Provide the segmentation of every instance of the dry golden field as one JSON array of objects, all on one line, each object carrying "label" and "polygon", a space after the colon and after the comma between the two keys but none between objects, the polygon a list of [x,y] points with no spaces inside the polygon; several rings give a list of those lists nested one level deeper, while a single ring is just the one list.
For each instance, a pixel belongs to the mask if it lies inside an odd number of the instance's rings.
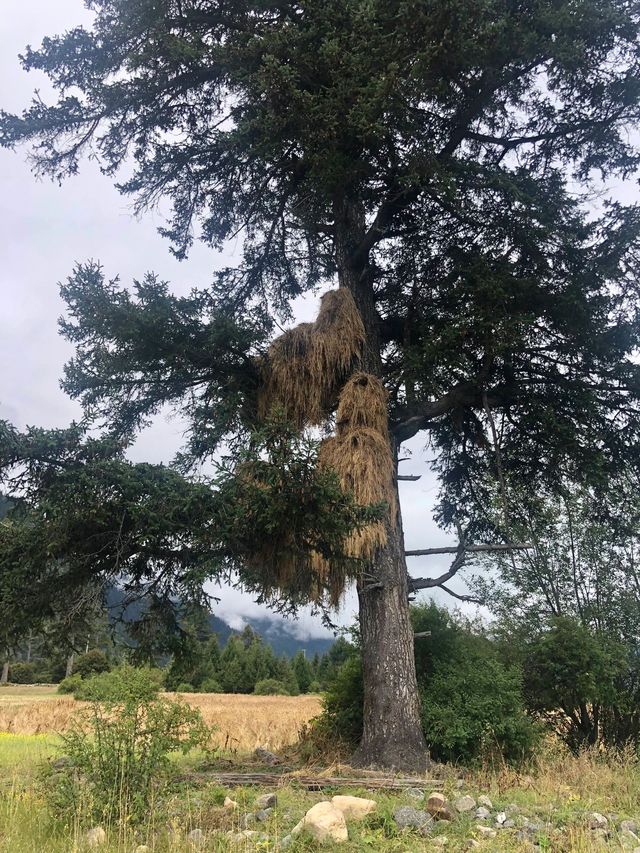
[{"label": "dry golden field", "polygon": [[[256,746],[278,749],[295,741],[301,727],[320,711],[320,700],[318,696],[306,695],[297,697],[279,696],[261,696],[230,694],[179,694],[181,698],[200,710],[206,723],[217,728],[215,740],[219,746],[229,750],[252,751]],[[0,687],[0,731],[16,734],[40,734],[62,732],[68,727],[71,717],[83,705],[70,697],[56,695],[53,688],[37,686]]]}]

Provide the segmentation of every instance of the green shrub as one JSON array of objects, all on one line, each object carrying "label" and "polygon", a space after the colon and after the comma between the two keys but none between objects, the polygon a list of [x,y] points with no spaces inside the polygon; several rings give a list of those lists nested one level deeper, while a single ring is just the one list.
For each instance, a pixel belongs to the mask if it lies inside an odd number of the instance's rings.
[{"label": "green shrub", "polygon": [[200,691],[204,693],[221,693],[224,691],[218,681],[212,678],[204,680],[201,685]]},{"label": "green shrub", "polygon": [[34,663],[20,662],[16,662],[10,666],[9,675],[9,681],[16,684],[32,684],[36,682],[37,678],[37,667]]},{"label": "green shrub", "polygon": [[175,687],[175,692],[180,693],[191,693],[195,692],[193,685],[186,683],[180,683]]},{"label": "green shrub", "polygon": [[289,691],[284,683],[276,679],[269,678],[260,680],[256,684],[254,690],[254,695],[289,695]]},{"label": "green shrub", "polygon": [[308,689],[308,694],[317,694],[322,692],[322,687],[319,681],[314,680],[309,684]]},{"label": "green shrub", "polygon": [[508,668],[501,663],[490,648],[481,648],[477,638],[472,638],[471,642],[463,643],[454,658],[436,662],[432,676],[421,690],[422,716],[423,726],[433,757],[440,761],[470,761],[496,754],[508,760],[522,759],[529,754],[535,742],[536,729],[524,709],[521,671],[514,667]]},{"label": "green shrub", "polygon": [[67,760],[62,770],[47,776],[45,788],[49,801],[56,811],[79,821],[135,821],[146,818],[155,795],[166,785],[170,777],[170,753],[177,751],[185,753],[195,747],[208,748],[211,733],[202,720],[199,712],[184,703],[158,697],[159,683],[157,671],[124,665],[110,673],[102,674],[84,682],[83,695],[91,705],[79,712],[70,731],[62,736],[62,747]]},{"label": "green shrub", "polygon": [[111,666],[105,653],[98,649],[94,649],[78,657],[75,663],[74,672],[85,678],[98,674],[109,671]]},{"label": "green shrub", "polygon": [[[500,661],[496,646],[471,625],[456,621],[448,612],[433,605],[412,608],[412,620],[416,631],[431,631],[428,640],[416,644],[416,669],[423,707],[422,723],[432,756],[438,760],[473,761],[497,751],[506,759],[514,760],[527,754],[536,742],[537,730],[525,713],[521,672],[518,667],[507,667]],[[356,652],[343,663],[325,693],[323,713],[313,724],[318,736],[318,743],[326,743],[329,732],[353,747],[361,739],[363,723],[363,683],[360,656]]]},{"label": "green shrub", "polygon": [[57,692],[61,694],[75,694],[77,690],[79,690],[82,684],[82,677],[77,674],[64,678],[58,685]]}]

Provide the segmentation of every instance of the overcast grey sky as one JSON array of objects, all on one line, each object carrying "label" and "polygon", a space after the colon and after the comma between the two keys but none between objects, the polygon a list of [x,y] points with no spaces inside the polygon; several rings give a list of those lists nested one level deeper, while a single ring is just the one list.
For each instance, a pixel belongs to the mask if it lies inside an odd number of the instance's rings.
[{"label": "overcast grey sky", "polygon": [[[61,428],[80,415],[79,406],[64,395],[58,383],[72,348],[58,336],[57,320],[64,308],[57,285],[69,275],[76,260],[99,259],[109,277],[119,275],[125,285],[152,269],[169,282],[176,292],[186,292],[194,286],[203,287],[211,280],[213,270],[238,258],[241,245],[233,244],[221,255],[201,245],[195,245],[187,261],[180,263],[168,252],[168,244],[156,233],[162,217],[149,212],[136,221],[125,200],[91,162],[84,163],[79,175],[58,186],[48,181],[36,181],[29,169],[26,150],[12,152],[0,149],[0,292],[2,309],[0,319],[0,416],[22,428],[28,424]],[[27,44],[38,46],[44,36],[57,34],[91,19],[81,0],[2,0],[0,20],[0,107],[9,111],[21,111],[37,87],[45,100],[51,91],[43,74],[22,71],[17,57]],[[418,483],[401,483],[405,536],[408,549],[446,544],[450,539],[434,526],[431,515],[437,486],[423,459],[424,436],[410,445],[415,457],[403,470],[424,474]],[[141,436],[131,455],[136,461],[169,462],[181,440],[181,425],[177,420],[163,417]],[[215,612],[237,626],[245,616],[265,611],[237,590],[220,590],[221,602]],[[448,559],[412,560],[410,568],[418,576],[437,573]],[[294,628],[296,633],[323,633],[321,624],[305,613]],[[296,311],[299,321],[313,318],[318,302],[317,297],[299,301]],[[355,594],[349,594],[342,609],[339,621],[350,622],[356,608]]]}]

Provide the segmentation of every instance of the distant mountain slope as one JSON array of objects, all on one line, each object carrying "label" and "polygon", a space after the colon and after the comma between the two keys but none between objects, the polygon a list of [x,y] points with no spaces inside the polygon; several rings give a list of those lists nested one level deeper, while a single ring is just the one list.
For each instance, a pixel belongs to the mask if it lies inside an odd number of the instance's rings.
[{"label": "distant mountain slope", "polygon": [[[335,642],[334,637],[317,637],[301,638],[289,630],[289,624],[284,620],[277,618],[271,619],[267,616],[245,618],[245,622],[271,646],[276,654],[292,657],[300,650],[304,648],[306,656],[310,658],[317,654],[321,655],[327,652]],[[230,633],[236,633],[220,618],[212,615],[210,622],[212,629],[219,637],[221,644],[225,643]],[[212,619],[216,621],[216,626],[221,623],[220,630],[212,625]],[[225,631],[230,632],[225,637]]]},{"label": "distant mountain slope", "polygon": [[[333,637],[320,638],[314,637],[301,639],[290,628],[290,624],[281,618],[258,617],[244,618],[244,622],[250,626],[264,641],[270,645],[278,656],[283,655],[292,657],[303,648],[307,657],[311,658],[317,653],[321,655],[327,652],[335,642]],[[122,618],[125,623],[139,618],[144,608],[144,601],[136,601],[125,605],[125,593],[119,587],[112,587],[107,590],[105,602],[112,620]],[[231,635],[241,633],[235,630],[224,620],[223,616],[211,613],[209,617],[210,628],[218,637],[220,645],[224,646]]]}]

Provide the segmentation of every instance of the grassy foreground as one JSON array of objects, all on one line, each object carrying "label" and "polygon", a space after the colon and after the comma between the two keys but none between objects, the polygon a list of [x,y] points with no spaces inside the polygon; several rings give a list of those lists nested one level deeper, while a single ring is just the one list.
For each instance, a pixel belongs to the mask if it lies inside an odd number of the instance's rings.
[{"label": "grassy foreground", "polygon": [[[514,819],[515,827],[497,830],[495,838],[484,838],[474,813],[459,816],[454,823],[439,822],[430,837],[424,838],[414,830],[400,830],[392,814],[399,805],[421,808],[414,792],[372,793],[357,787],[309,792],[289,783],[275,790],[279,804],[265,822],[249,824],[256,837],[234,838],[243,829],[243,815],[252,813],[255,799],[266,791],[253,788],[224,789],[200,775],[190,780],[188,772],[165,801],[157,803],[145,825],[136,829],[107,827],[107,842],[98,848],[106,853],[133,853],[140,844],[157,853],[184,853],[197,849],[208,851],[244,850],[279,851],[281,842],[310,806],[337,793],[350,793],[375,799],[378,811],[361,822],[349,822],[349,841],[340,845],[324,844],[299,836],[287,849],[294,851],[342,850],[348,853],[365,850],[403,851],[467,850],[471,846],[488,851],[565,851],[634,850],[628,837],[617,829],[621,820],[640,815],[640,769],[632,757],[613,759],[593,755],[576,758],[551,751],[526,776],[509,770],[479,772],[465,777],[462,789],[456,773],[446,782],[444,791],[452,801],[463,794],[490,796],[494,813],[504,811]],[[57,745],[53,736],[0,734],[0,852],[14,853],[78,853],[91,849],[85,827],[57,823],[50,815],[36,785],[38,764],[54,753]],[[592,811],[609,817],[608,837],[588,827]],[[226,795],[239,802],[240,810],[232,811],[222,805]],[[202,841],[194,844],[187,835],[194,829],[202,831]],[[525,820],[536,829],[532,832],[521,829]],[[496,826],[491,819],[486,826]]]},{"label": "grassy foreground", "polygon": [[[346,853],[368,850],[399,853],[418,851],[461,851],[476,848],[483,851],[559,853],[586,853],[640,848],[622,820],[640,818],[640,765],[634,755],[608,757],[594,753],[573,758],[553,743],[526,773],[504,767],[465,773],[449,767],[444,774],[444,793],[452,804],[462,795],[470,795],[479,807],[481,794],[491,799],[490,816],[477,818],[475,808],[450,822],[439,821],[426,838],[416,830],[401,828],[393,815],[400,806],[421,810],[426,804],[419,791],[374,792],[358,787],[323,788],[312,792],[299,788],[290,778],[271,790],[248,787],[221,788],[196,756],[179,762],[180,775],[168,796],[154,805],[143,827],[106,827],[106,841],[97,848],[91,846],[87,831],[90,827],[58,822],[50,813],[39,789],[38,768],[56,754],[59,739],[50,731],[37,734],[0,733],[0,853],[83,853],[95,848],[107,853],[133,853],[143,844],[142,853],[193,853],[197,851],[293,851],[340,850]],[[339,844],[321,844],[303,835],[287,840],[292,828],[311,806],[338,793],[363,796],[376,800],[377,810],[362,821],[348,821],[349,841]],[[243,749],[221,751],[219,761],[222,770],[246,764],[250,770],[262,770],[251,756],[259,720],[248,734],[247,717],[260,712],[256,703],[247,711],[246,699],[259,697],[235,697],[238,728],[227,733],[238,743],[247,741]],[[280,722],[279,737],[290,742],[296,737],[299,719],[287,715],[287,697],[264,697],[270,704],[261,706],[266,718],[259,725]],[[278,804],[263,822],[255,819],[257,797],[263,793],[277,793]],[[223,808],[226,795],[238,802],[238,810]],[[349,768],[333,766],[330,775],[349,775]],[[607,825],[595,827],[593,813],[599,813]],[[37,700],[23,708],[25,713],[44,700],[36,691]],[[420,788],[428,796],[431,789],[426,781]],[[285,737],[284,720],[289,718],[289,731]],[[506,817],[506,829],[498,825]],[[230,705],[230,696],[221,705]]]}]

